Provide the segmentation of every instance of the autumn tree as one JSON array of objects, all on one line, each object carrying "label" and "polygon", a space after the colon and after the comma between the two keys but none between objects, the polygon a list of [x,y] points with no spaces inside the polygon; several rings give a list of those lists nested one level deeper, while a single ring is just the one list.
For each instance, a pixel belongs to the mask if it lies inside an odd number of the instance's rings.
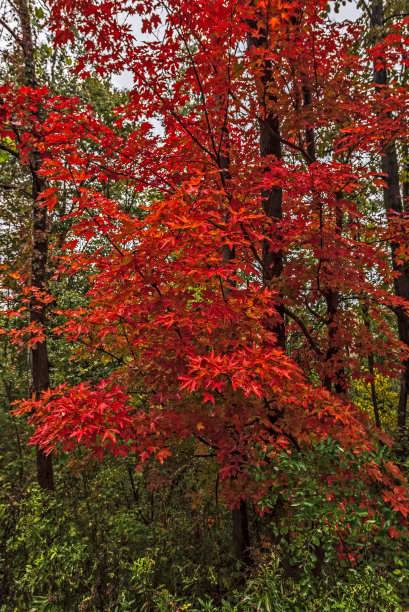
[{"label": "autumn tree", "polygon": [[[391,270],[388,248],[390,225],[367,216],[362,200],[373,186],[389,188],[367,160],[385,152],[385,143],[407,136],[407,88],[380,87],[373,79],[374,49],[357,49],[363,25],[333,22],[324,1],[311,0],[292,3],[232,1],[144,3],[67,3],[59,0],[52,5],[56,44],[71,42],[76,31],[85,38],[84,53],[74,70],[83,77],[130,69],[135,82],[127,100],[116,109],[115,125],[107,125],[80,100],[47,95],[47,116],[43,124],[45,158],[40,175],[53,187],[43,194],[45,208],[53,209],[60,190],[68,184],[74,193],[75,240],[70,241],[60,262],[60,272],[93,271],[87,307],[65,313],[70,321],[56,331],[72,341],[81,339],[91,355],[103,350],[121,364],[115,372],[97,384],[64,385],[20,406],[20,411],[34,411],[32,421],[37,426],[33,441],[49,452],[61,442],[67,451],[80,442],[99,456],[110,450],[116,455],[138,454],[142,462],[151,457],[163,462],[183,440],[194,439],[198,454],[206,450],[218,465],[224,498],[232,507],[263,500],[275,479],[287,479],[273,464],[281,452],[304,453],[322,440],[336,439],[349,458],[334,481],[382,482],[384,499],[406,518],[406,480],[396,467],[367,459],[385,439],[347,398],[351,381],[362,376],[362,361],[375,358],[389,375],[398,377],[408,349],[384,316],[391,309],[406,313],[405,297],[392,289],[399,282],[396,269]],[[120,184],[145,199],[143,214],[134,215],[96,184]],[[129,25],[118,20],[119,13],[140,18],[143,32],[161,32],[159,39],[136,40]],[[405,218],[393,238],[405,266],[404,247]],[[80,245],[102,237],[105,245],[92,253],[81,251]],[[395,48],[395,37],[382,40],[383,58]],[[131,398],[144,394],[149,407],[141,409]],[[262,482],[253,476],[261,466],[265,476]],[[358,470],[353,461],[358,455],[363,460]],[[292,512],[288,497],[282,512]],[[357,304],[365,310],[365,317],[357,315]],[[399,34],[399,46],[406,47],[405,38]]]},{"label": "autumn tree", "polygon": [[[40,206],[39,197],[46,187],[46,182],[39,172],[42,162],[40,153],[33,140],[31,146],[21,141],[22,132],[16,119],[9,114],[8,102],[5,98],[8,87],[2,86],[2,117],[3,121],[1,149],[27,165],[31,178],[30,192],[32,220],[32,239],[30,281],[32,292],[29,302],[30,324],[33,331],[33,342],[29,352],[33,392],[36,398],[40,399],[42,392],[50,387],[49,364],[46,340],[42,335],[45,324],[45,304],[42,297],[46,289],[46,275],[48,252],[48,233],[47,210]],[[17,78],[27,94],[40,88],[36,73],[35,56],[35,46],[30,9],[25,0],[21,0],[13,9],[11,14],[4,14],[1,23],[3,28],[17,47],[16,52],[21,58],[21,68]],[[52,459],[37,446],[37,466],[38,482],[43,488],[52,490],[54,486]],[[39,103],[34,110],[34,122],[41,124],[43,117],[43,110]],[[39,331],[41,338],[34,339]]]},{"label": "autumn tree", "polygon": [[[51,213],[42,204],[41,195],[49,186],[39,170],[47,153],[44,149],[42,126],[47,117],[46,92],[53,91],[54,95],[71,95],[74,91],[84,99],[92,100],[97,114],[110,121],[110,106],[119,101],[120,95],[110,91],[107,84],[94,77],[80,83],[75,75],[69,73],[68,68],[81,45],[79,38],[69,52],[50,47],[50,31],[44,28],[46,21],[46,8],[30,7],[24,2],[5,9],[0,21],[7,44],[3,50],[1,63],[2,115],[0,148],[2,156],[1,202],[2,246],[1,254],[3,298],[4,309],[10,313],[10,325],[14,330],[5,346],[5,353],[11,353],[20,373],[22,363],[27,363],[32,379],[23,391],[19,381],[14,382],[5,374],[3,378],[8,404],[21,398],[21,392],[40,398],[43,391],[49,388],[52,362],[58,353],[55,349],[56,337],[50,338],[51,331],[49,302],[60,298],[61,289],[67,282],[52,283],[53,267],[50,252],[59,252],[69,236],[70,220],[62,218],[69,213],[69,189]],[[52,459],[37,448],[37,462],[38,482],[45,489],[53,489]],[[77,286],[86,287],[85,277]],[[50,340],[53,347],[54,355],[50,357]],[[110,192],[108,183],[102,187]],[[27,326],[27,314],[30,320]]]}]

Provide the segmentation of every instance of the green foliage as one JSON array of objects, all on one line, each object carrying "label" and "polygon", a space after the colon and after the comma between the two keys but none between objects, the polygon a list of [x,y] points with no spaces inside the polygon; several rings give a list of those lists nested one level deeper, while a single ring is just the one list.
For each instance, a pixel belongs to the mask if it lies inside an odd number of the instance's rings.
[{"label": "green foliage", "polygon": [[[231,513],[224,507],[214,508],[212,491],[195,465],[178,462],[166,467],[148,466],[144,472],[135,472],[129,459],[105,460],[99,465],[87,456],[78,454],[68,465],[60,464],[58,486],[56,494],[43,493],[34,485],[20,491],[4,482],[0,502],[0,577],[0,610],[9,611],[124,611],[159,612],[188,610],[192,612],[315,611],[399,611],[407,601],[409,547],[388,540],[382,532],[354,563],[339,557],[335,540],[328,526],[334,507],[324,505],[319,511],[322,498],[318,496],[312,506],[304,502],[316,496],[310,464],[303,469],[299,459],[282,458],[282,466],[290,474],[307,473],[306,492],[295,495],[294,517],[267,515],[261,518],[253,510],[250,514],[252,532],[260,534],[261,542],[252,549],[253,566],[245,574],[230,554]],[[355,551],[361,543],[351,516],[348,546]],[[325,553],[320,573],[315,572],[320,546]],[[333,453],[333,441],[321,449],[324,457]]]},{"label": "green foliage", "polygon": [[[273,460],[275,464],[276,481],[271,484],[268,497],[260,502],[261,507],[268,508],[273,518],[270,525],[273,541],[284,549],[286,561],[298,574],[302,583],[304,579],[309,580],[323,569],[327,568],[332,571],[341,563],[346,569],[357,562],[383,568],[394,567],[394,559],[401,544],[389,537],[391,527],[403,532],[401,518],[377,493],[378,482],[353,476],[364,473],[368,463],[381,471],[385,463],[394,458],[385,446],[375,452],[362,453],[358,458],[352,450],[343,449],[337,441],[328,437],[304,452],[283,452]],[[261,481],[266,477],[261,468],[255,476]]]},{"label": "green foliage", "polygon": [[158,612],[188,610],[192,612],[302,612],[306,610],[328,612],[335,610],[347,612],[399,612],[403,609],[394,588],[396,580],[394,576],[382,575],[373,568],[365,567],[360,571],[351,569],[334,583],[327,579],[313,589],[305,590],[295,580],[285,578],[276,556],[259,565],[255,573],[248,581],[244,590],[234,590],[227,599],[223,599],[218,603],[209,598],[196,598],[195,603],[191,603],[184,598],[176,597],[164,589],[159,589],[152,594],[153,609]]},{"label": "green foliage", "polygon": [[[396,405],[398,404],[399,392],[399,381],[378,371],[374,371],[374,385],[380,416],[381,424],[382,428],[388,431],[393,431],[396,427]],[[355,403],[365,412],[366,412],[373,418],[374,413],[370,383],[365,382],[363,379],[353,381],[350,393]]]},{"label": "green foliage", "polygon": [[343,610],[347,612],[352,612],[364,610],[368,612],[394,612],[402,609],[394,589],[393,582],[387,577],[380,576],[373,568],[367,567],[360,571],[353,569],[347,571],[343,577],[339,577],[335,583],[327,579],[320,584],[307,590],[301,585],[293,580],[286,580],[279,568],[278,560],[274,557],[271,561],[259,567],[256,576],[249,581],[244,594],[238,594],[234,607],[226,603],[222,609],[228,612],[232,610],[239,612],[246,612],[252,610],[258,610],[264,612],[301,612],[305,610],[330,612],[334,610]]},{"label": "green foliage", "polygon": [[[44,493],[33,485],[19,493],[9,485],[3,489],[0,499],[0,576],[4,576],[0,594],[0,604],[6,605],[8,610],[155,610],[157,601],[167,592],[172,599],[174,593],[206,597],[206,593],[223,588],[222,583],[216,580],[220,567],[227,567],[230,559],[220,550],[229,548],[229,514],[226,508],[220,509],[221,519],[217,528],[207,523],[203,517],[211,511],[211,501],[206,493],[199,494],[202,503],[192,510],[192,500],[204,486],[195,476],[195,469],[185,469],[183,478],[172,480],[158,490],[152,486],[149,470],[142,474],[134,471],[134,465],[127,460],[106,460],[98,465],[87,456],[78,456],[68,464],[60,463],[57,490],[55,494]],[[155,480],[161,476],[155,472]]]}]

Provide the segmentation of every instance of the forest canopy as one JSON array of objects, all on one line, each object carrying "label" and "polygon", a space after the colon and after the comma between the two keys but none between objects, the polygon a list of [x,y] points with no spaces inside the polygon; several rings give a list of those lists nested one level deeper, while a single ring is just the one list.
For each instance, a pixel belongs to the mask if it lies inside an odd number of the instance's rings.
[{"label": "forest canopy", "polygon": [[[409,70],[409,3],[401,0],[343,3],[336,0],[166,0],[128,1],[52,0],[44,4],[7,0],[1,8],[0,121],[0,169],[1,389],[2,419],[0,515],[2,519],[0,604],[4,610],[404,610],[409,603],[407,562],[409,514],[407,405],[409,389]],[[125,73],[132,82],[127,90],[114,87],[112,78]]]}]

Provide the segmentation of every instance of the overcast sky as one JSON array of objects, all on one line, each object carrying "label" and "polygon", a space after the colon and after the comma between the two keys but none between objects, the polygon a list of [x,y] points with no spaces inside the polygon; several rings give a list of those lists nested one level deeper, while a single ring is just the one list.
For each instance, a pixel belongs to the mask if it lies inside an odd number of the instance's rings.
[{"label": "overcast sky", "polygon": [[[345,19],[355,20],[362,12],[356,8],[356,0],[347,0],[347,5],[341,8],[339,14],[334,14],[334,19],[341,21]],[[112,76],[111,81],[114,86],[120,89],[130,89],[133,84],[133,80],[132,73],[128,71],[124,71],[121,74]],[[139,37],[140,33],[140,24],[136,21],[133,28],[136,37]]]}]

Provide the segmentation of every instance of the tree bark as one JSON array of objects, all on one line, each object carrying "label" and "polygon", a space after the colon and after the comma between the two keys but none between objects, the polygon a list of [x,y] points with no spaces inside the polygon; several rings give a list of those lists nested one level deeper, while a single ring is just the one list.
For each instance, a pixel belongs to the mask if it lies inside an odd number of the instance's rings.
[{"label": "tree bark", "polygon": [[[385,144],[381,157],[381,165],[387,186],[383,188],[383,197],[386,214],[396,214],[401,215],[403,211],[403,205],[400,192],[399,175],[399,165],[396,147],[396,143],[393,141]],[[390,245],[392,260],[392,270],[398,274],[394,279],[394,286],[395,294],[409,302],[409,261],[399,265],[396,260],[396,255],[399,245],[391,239]],[[401,375],[400,394],[397,415],[397,423],[401,438],[406,434],[407,403],[409,388],[409,359],[403,362],[403,371]],[[384,24],[384,9],[383,0],[373,0],[371,9],[371,26],[375,33],[375,37],[378,42],[384,38],[383,28]],[[402,308],[396,308],[399,340],[409,347],[409,317]],[[378,65],[374,69],[374,80],[375,86],[380,88],[387,85],[387,70],[385,65]]]},{"label": "tree bark", "polygon": [[[262,205],[268,221],[268,228],[271,233],[271,237],[264,237],[262,248],[263,285],[264,284],[274,289],[283,272],[283,252],[281,248],[271,250],[271,238],[275,241],[280,241],[280,231],[279,227],[283,217],[282,203],[283,199],[282,188],[277,185],[261,191]],[[269,87],[273,82],[270,60],[264,60],[261,77],[263,96],[260,100],[261,111],[260,124],[260,156],[265,157],[274,157],[277,161],[281,161],[282,157],[280,130],[280,121],[274,107],[276,99],[269,91]],[[285,334],[284,307],[279,303],[276,309],[280,317],[279,321],[273,324],[267,323],[268,327],[277,335],[277,345],[285,351],[286,341]],[[268,44],[268,36],[267,29],[260,31],[258,36],[253,36],[249,33],[247,43],[249,50],[253,47],[257,49],[266,48]],[[256,29],[255,22],[248,22],[251,28]],[[266,165],[265,172],[270,169]]]},{"label": "tree bark", "polygon": [[[264,97],[261,101],[262,113],[260,120],[260,153],[262,157],[274,156],[278,160],[282,159],[279,118],[274,111],[274,98],[267,94],[268,87],[272,80],[270,63],[265,61],[262,76],[262,84],[264,91]],[[251,565],[250,545],[251,547],[248,518],[247,505],[245,501],[241,500],[240,505],[232,511],[233,539],[235,557],[247,565]],[[262,243],[262,283],[275,289],[275,280],[281,276],[283,271],[283,249],[271,250],[271,238],[265,237]],[[273,229],[268,224],[268,231],[273,231],[274,238],[279,238],[278,230],[274,227],[274,222],[279,223],[282,219],[282,190],[279,186],[261,191],[262,206],[267,219],[273,221]],[[266,320],[266,325],[276,336],[278,345],[285,352],[285,335],[284,308],[280,303],[276,309],[280,317],[279,322]],[[267,45],[267,31],[259,37],[253,37],[249,34],[247,42],[248,49],[264,47]],[[222,159],[223,167],[221,172],[228,173],[228,155],[224,155]],[[229,252],[224,246],[223,255],[224,260],[234,257],[234,252]],[[255,23],[249,21],[248,26],[255,29]],[[271,419],[275,421],[275,416],[271,414]],[[266,165],[265,172],[269,169]]]},{"label": "tree bark", "polygon": [[[338,328],[339,302],[340,298],[339,291],[335,290],[330,286],[326,286],[323,290],[323,295],[326,301],[327,313],[327,336],[328,346],[325,354],[324,361],[330,364],[332,370],[332,363],[341,352],[341,348],[337,339]],[[333,375],[326,373],[323,382],[324,387],[331,390],[333,382],[336,394],[342,394],[345,390],[344,378],[345,379],[343,368],[337,366]],[[309,166],[317,161],[314,128],[310,126],[305,129],[305,147]],[[338,236],[342,236],[343,216],[342,210],[338,205],[335,212],[336,220],[336,225],[335,232]],[[312,104],[312,97],[310,89],[305,82],[302,89],[303,105],[304,109]],[[320,257],[318,265],[317,277],[319,283],[319,273],[321,266],[328,265],[328,260]],[[342,192],[336,192],[336,201],[339,202],[342,198]],[[322,219],[322,204],[319,203],[320,218]],[[322,221],[320,221],[320,230],[322,233]],[[323,250],[323,243],[321,243],[321,250]],[[321,241],[323,240],[321,232]]]},{"label": "tree bark", "polygon": [[[46,289],[46,275],[48,252],[48,237],[47,208],[39,205],[38,196],[45,188],[45,180],[40,176],[41,158],[37,150],[32,150],[29,156],[29,165],[32,178],[32,245],[31,268],[31,285],[39,295],[33,294],[29,305],[30,321],[44,331],[46,320],[45,306],[41,298],[41,293]],[[23,54],[23,71],[22,80],[24,85],[33,88],[37,87],[35,65],[35,50],[32,33],[30,12],[26,0],[19,0],[16,5],[21,31],[21,46]],[[48,389],[50,385],[48,353],[46,339],[33,345],[31,352],[32,389],[36,400],[40,399],[42,393]],[[54,490],[54,479],[51,455],[47,455],[37,446],[36,451],[38,484],[44,489]],[[41,108],[36,114],[41,114]]]},{"label": "tree bark", "polygon": [[247,505],[245,501],[241,500],[240,505],[232,510],[233,537],[234,557],[246,565],[251,565],[250,548],[250,537],[248,520]]},{"label": "tree bark", "polygon": [[[248,566],[251,561],[249,552],[250,548],[250,536],[248,520],[247,504],[244,500],[240,500],[240,505],[232,510],[232,533],[233,553],[236,559]],[[221,135],[221,144],[219,158],[220,177],[223,187],[226,192],[226,199],[229,200],[230,159],[229,154],[229,133],[228,128],[224,125]],[[226,243],[222,245],[222,261],[226,264],[235,258],[235,248]],[[226,299],[233,289],[235,285],[229,281],[222,287],[224,300]],[[228,213],[225,214],[224,221],[228,222]]]}]

